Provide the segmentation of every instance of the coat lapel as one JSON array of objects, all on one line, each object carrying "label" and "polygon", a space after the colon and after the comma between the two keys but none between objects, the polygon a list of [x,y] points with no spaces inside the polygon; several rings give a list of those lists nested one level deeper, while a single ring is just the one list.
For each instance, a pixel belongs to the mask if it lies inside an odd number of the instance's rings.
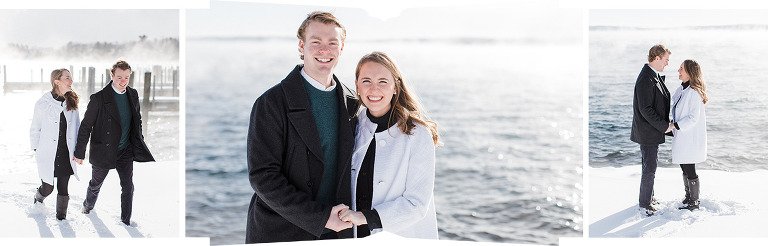
[{"label": "coat lapel", "polygon": [[[140,119],[140,113],[137,106],[138,104],[138,97],[137,93],[133,88],[129,87],[126,88],[126,93],[129,103],[129,107],[131,111],[132,118],[131,119],[131,125],[132,129],[140,129],[139,127],[141,126]],[[139,132],[139,136],[140,135],[144,133]]]},{"label": "coat lapel", "polygon": [[674,99],[673,105],[671,110],[672,112],[673,122],[677,122],[676,121],[675,119],[677,118],[676,113],[677,107],[683,96],[684,97],[685,97],[687,93],[687,90],[691,87],[685,88],[687,89],[680,88],[679,97],[672,98]]},{"label": "coat lapel", "polygon": [[314,118],[310,110],[309,99],[303,84],[303,80],[300,73],[303,65],[297,65],[293,71],[281,82],[289,110],[287,116],[290,123],[296,130],[299,136],[308,148],[319,160],[324,161],[324,156],[322,151],[321,142]]},{"label": "coat lapel", "polygon": [[657,88],[660,92],[665,98],[668,98],[669,94],[668,90],[666,90],[665,85],[660,81],[659,81],[657,77],[655,80],[655,84]]},{"label": "coat lapel", "polygon": [[136,106],[138,103],[138,96],[134,89],[132,89],[129,85],[126,89],[126,91],[127,97],[129,101],[129,105],[131,108],[132,114],[133,117],[137,117],[140,112],[139,113]]},{"label": "coat lapel", "polygon": [[66,109],[66,105],[63,110],[67,126],[68,125],[72,122],[73,115],[75,111],[76,110],[69,111]]},{"label": "coat lapel", "polygon": [[652,70],[648,64],[645,64],[644,69],[652,79],[651,79],[654,83],[655,86],[665,98],[669,98],[669,93],[664,84],[662,79]]},{"label": "coat lapel", "polygon": [[66,124],[69,124],[71,121],[72,115],[74,111],[67,111],[67,101],[61,102],[56,100],[51,93],[48,93],[45,98],[47,99],[52,106],[56,108],[57,111],[60,111],[64,113]]},{"label": "coat lapel", "polygon": [[[336,89],[337,97],[340,101],[338,104],[339,108],[338,109],[339,114],[338,119],[338,159],[337,178],[341,180],[349,177],[348,172],[350,169],[350,162],[354,145],[354,140],[355,122],[356,118],[352,117],[358,108],[355,94],[338,80],[334,74],[333,78],[337,85]],[[341,186],[343,182],[339,182],[338,185]]]},{"label": "coat lapel", "polygon": [[118,124],[121,124],[119,113],[114,97],[114,90],[112,87],[112,81],[110,81],[110,83],[101,91],[103,92],[102,96],[104,107],[107,111],[110,116],[117,121]]}]

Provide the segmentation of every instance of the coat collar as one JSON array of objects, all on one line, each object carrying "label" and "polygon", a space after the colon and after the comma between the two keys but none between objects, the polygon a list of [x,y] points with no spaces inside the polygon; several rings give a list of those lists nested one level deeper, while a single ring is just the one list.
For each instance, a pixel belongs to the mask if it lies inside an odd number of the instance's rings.
[{"label": "coat collar", "polygon": [[[46,102],[57,105],[57,106],[62,107],[62,102],[58,101],[55,99],[50,91],[46,91],[43,95],[42,97]],[[66,107],[66,100],[65,102],[63,107]]]},{"label": "coat collar", "polygon": [[[304,82],[301,72],[304,65],[299,63],[293,70],[281,83],[284,88],[285,97],[288,103],[289,111],[300,110],[305,110],[310,107],[307,94],[303,84]],[[340,82],[334,73],[333,79],[337,86],[336,90],[338,98],[355,99],[354,93]],[[349,107],[347,100],[342,100],[345,110]]]},{"label": "coat collar", "polygon": [[[116,93],[115,89],[112,86],[113,80],[110,80],[108,84],[102,89],[102,91],[107,92],[112,92]],[[135,94],[134,91],[135,91],[131,86],[127,86],[126,89],[125,94],[129,95],[129,99],[131,95]]]},{"label": "coat collar", "polygon": [[[111,80],[101,91],[102,95],[103,103],[111,117],[115,119],[119,119],[120,119],[119,112],[114,97],[116,93],[112,85],[113,81]],[[135,118],[134,110],[134,106],[138,101],[137,95],[133,89],[129,86],[127,86],[125,94],[128,99],[131,112]],[[118,120],[118,124],[120,121]]]},{"label": "coat collar", "polygon": [[55,108],[58,111],[64,111],[65,113],[65,117],[66,115],[68,119],[68,116],[66,108],[66,101],[62,102],[58,101],[54,98],[53,97],[50,91],[47,91],[42,97],[45,102],[51,107]]},{"label": "coat collar", "polygon": [[52,95],[50,91],[49,91],[44,94],[43,93],[42,99],[50,105],[48,106],[55,108],[55,110],[62,112],[64,112],[65,119],[66,119],[68,124],[70,122],[74,114],[77,114],[77,110],[68,111],[67,108],[66,101],[64,102],[57,101]]},{"label": "coat collar", "polygon": [[642,71],[644,73],[654,81],[657,82],[659,82],[659,78],[658,80],[659,74],[646,63],[643,68]]},{"label": "coat collar", "polygon": [[376,133],[377,128],[378,124],[374,123],[367,115],[367,108],[361,107],[357,114],[358,122],[358,127],[357,127],[360,131],[364,131],[367,133],[363,134],[357,133],[363,136],[374,136],[381,138],[396,138],[403,134],[398,127],[399,124],[396,122],[386,130]]},{"label": "coat collar", "polygon": [[[300,137],[308,147],[309,150],[317,157],[322,160],[324,159],[320,143],[320,139],[314,118],[311,112],[311,108],[306,90],[304,84],[304,80],[300,72],[304,65],[297,65],[281,83],[288,108],[287,115],[291,123],[296,129]],[[337,86],[335,90],[337,97],[343,99],[339,104],[339,121],[340,127],[350,124],[349,110],[350,100],[355,98],[354,94],[340,82],[334,74],[333,78]],[[352,136],[345,136],[339,135],[339,148],[344,148],[347,143],[343,142],[344,139],[352,139]],[[342,130],[339,134],[348,134],[347,131]]]},{"label": "coat collar", "polygon": [[641,72],[648,76],[652,82],[653,82],[655,87],[659,90],[664,97],[669,98],[669,93],[662,78],[661,81],[659,77],[665,77],[658,74],[646,63],[643,68]]}]

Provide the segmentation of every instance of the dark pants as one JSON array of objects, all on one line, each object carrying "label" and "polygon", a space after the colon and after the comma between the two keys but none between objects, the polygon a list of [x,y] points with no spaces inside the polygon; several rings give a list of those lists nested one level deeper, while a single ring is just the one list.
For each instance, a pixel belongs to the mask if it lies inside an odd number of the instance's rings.
[{"label": "dark pants", "polygon": [[642,163],[642,172],[640,188],[639,201],[639,206],[644,207],[650,205],[651,199],[653,195],[653,190],[656,168],[657,170],[657,164],[658,144],[641,144],[640,147],[641,151]]},{"label": "dark pants", "polygon": [[[121,188],[121,221],[129,223],[132,209],[132,202],[134,187],[132,180],[133,172],[133,154],[132,147],[130,146],[122,150],[118,151],[118,157],[116,163],[116,170],[119,176]],[[87,191],[86,199],[83,204],[89,210],[93,209],[97,200],[99,192],[105,178],[110,170],[109,168],[102,168],[94,165],[92,168],[92,177],[89,183]]]},{"label": "dark pants", "polygon": [[682,170],[684,175],[688,177],[686,178],[689,180],[693,180],[698,178],[695,168],[695,164],[681,164],[680,166]]},{"label": "dark pants", "polygon": [[[68,175],[64,176],[55,178],[57,179],[56,187],[58,191],[58,195],[67,196],[68,196],[68,183],[71,176]],[[46,197],[52,193],[54,186],[41,181],[42,183],[38,190],[43,197]]]}]

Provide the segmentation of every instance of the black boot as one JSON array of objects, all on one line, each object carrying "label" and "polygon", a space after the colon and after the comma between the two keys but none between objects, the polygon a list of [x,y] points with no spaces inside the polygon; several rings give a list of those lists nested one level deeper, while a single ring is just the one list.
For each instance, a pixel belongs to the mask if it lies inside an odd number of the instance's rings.
[{"label": "black boot", "polygon": [[62,220],[66,219],[66,211],[68,206],[69,196],[67,195],[58,195],[57,197],[56,212],[56,216],[57,220]]},{"label": "black boot", "polygon": [[699,209],[699,205],[700,203],[699,199],[700,191],[700,183],[698,178],[693,180],[688,180],[688,183],[690,191],[690,201],[686,204],[687,205],[679,208],[680,209],[686,209],[690,210]]},{"label": "black boot", "polygon": [[691,201],[690,196],[689,181],[688,183],[687,175],[683,174],[683,178],[685,190],[685,197],[683,201],[681,202],[685,205],[689,203]]},{"label": "black boot", "polygon": [[34,200],[33,204],[39,203],[43,203],[43,200],[47,197],[45,196],[44,196],[40,193],[39,188],[38,188],[34,196]]},{"label": "black boot", "polygon": [[90,212],[93,208],[88,208],[87,204],[87,200],[84,200],[83,204],[82,213],[85,214],[89,214]]}]

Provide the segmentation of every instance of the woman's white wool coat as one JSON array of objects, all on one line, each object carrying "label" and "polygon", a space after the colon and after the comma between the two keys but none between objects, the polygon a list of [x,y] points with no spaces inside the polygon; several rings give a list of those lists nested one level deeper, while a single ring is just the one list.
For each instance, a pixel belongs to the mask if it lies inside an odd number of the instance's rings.
[{"label": "woman's white wool coat", "polygon": [[352,209],[357,211],[355,201],[358,172],[368,148],[375,135],[376,143],[373,182],[372,208],[378,212],[383,228],[372,230],[372,234],[384,230],[404,237],[438,239],[435,207],[433,194],[435,175],[435,149],[431,134],[423,125],[416,123],[416,127],[412,131],[412,135],[407,135],[397,128],[397,124],[384,131],[375,134],[377,124],[371,122],[364,107],[358,114],[358,124],[356,129],[355,146],[352,159]]},{"label": "woman's white wool coat", "polygon": [[673,128],[674,137],[672,143],[672,163],[677,164],[692,164],[704,162],[707,156],[707,142],[706,123],[705,106],[699,93],[690,87],[683,89],[681,85],[675,92],[672,98],[673,107],[673,121],[679,126],[679,130]]},{"label": "woman's white wool coat", "polygon": [[77,172],[76,163],[72,158],[80,125],[80,121],[79,110],[66,111],[66,102],[63,103],[55,100],[50,92],[46,92],[37,102],[35,105],[30,132],[30,142],[31,148],[35,153],[35,157],[38,167],[38,173],[41,180],[48,184],[53,185],[54,171],[54,162],[58,145],[59,135],[59,124],[61,112],[64,112],[67,126],[66,138],[68,151],[70,156],[70,164],[74,173],[75,178],[79,179]]}]

